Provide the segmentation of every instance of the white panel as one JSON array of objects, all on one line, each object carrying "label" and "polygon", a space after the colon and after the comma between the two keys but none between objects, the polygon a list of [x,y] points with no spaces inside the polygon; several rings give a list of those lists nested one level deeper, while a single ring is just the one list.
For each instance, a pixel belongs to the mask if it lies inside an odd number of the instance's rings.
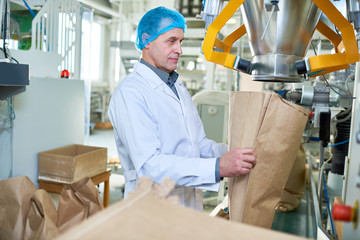
[{"label": "white panel", "polygon": [[[349,155],[350,161],[346,162],[345,169],[346,173],[345,198],[345,204],[350,206],[354,206],[356,200],[360,203],[360,127],[359,129],[360,123],[360,62],[356,62],[355,93],[356,98],[354,101],[352,111],[352,119],[350,136],[349,151]],[[344,240],[351,239],[359,239],[360,233],[360,224],[358,224],[356,229],[354,228],[353,223],[344,223],[343,238]],[[360,214],[360,210],[358,210],[358,214]]]},{"label": "white panel", "polygon": [[45,52],[34,50],[11,50],[12,57],[16,59],[22,64],[29,64],[29,73],[30,77],[36,77],[40,78],[45,77],[56,78],[60,77],[60,72],[57,67],[61,64],[61,57],[59,54],[51,52]]},{"label": "white panel", "polygon": [[14,162],[13,176],[28,176],[38,187],[37,178],[37,156],[38,152],[47,150],[72,144],[84,144],[84,82],[79,80],[57,79],[48,79],[32,78],[25,92],[14,97],[14,107],[16,114],[14,125],[13,150]]}]

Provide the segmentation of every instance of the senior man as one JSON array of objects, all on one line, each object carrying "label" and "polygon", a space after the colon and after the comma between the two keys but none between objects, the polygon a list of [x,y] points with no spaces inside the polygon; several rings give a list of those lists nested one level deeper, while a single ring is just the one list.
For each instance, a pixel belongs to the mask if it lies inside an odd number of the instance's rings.
[{"label": "senior man", "polygon": [[129,191],[133,191],[137,183],[138,177],[145,176],[152,178],[155,182],[161,182],[165,177],[169,177],[176,183],[177,187],[172,193],[178,195],[182,205],[199,210],[203,209],[202,190],[218,191],[220,179],[224,177],[233,177],[243,174],[248,174],[256,163],[256,155],[253,148],[238,148],[229,152],[226,145],[217,143],[207,138],[204,131],[203,125],[189,93],[181,81],[177,81],[178,75],[175,71],[182,51],[181,44],[184,39],[186,25],[184,17],[177,12],[163,7],[158,7],[147,12],[138,23],[136,46],[142,53],[141,62],[134,64],[134,71],[124,78],[120,83],[111,99],[108,114],[114,129],[114,134],[120,160],[126,181],[125,188],[125,198]]}]

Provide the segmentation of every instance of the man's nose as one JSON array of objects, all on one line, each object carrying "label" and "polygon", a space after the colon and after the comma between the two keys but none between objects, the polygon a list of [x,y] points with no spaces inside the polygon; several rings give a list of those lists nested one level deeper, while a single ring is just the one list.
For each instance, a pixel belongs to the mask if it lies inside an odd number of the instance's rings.
[{"label": "man's nose", "polygon": [[177,43],[175,47],[175,52],[180,54],[181,55],[183,53],[181,45],[181,42],[177,42]]}]

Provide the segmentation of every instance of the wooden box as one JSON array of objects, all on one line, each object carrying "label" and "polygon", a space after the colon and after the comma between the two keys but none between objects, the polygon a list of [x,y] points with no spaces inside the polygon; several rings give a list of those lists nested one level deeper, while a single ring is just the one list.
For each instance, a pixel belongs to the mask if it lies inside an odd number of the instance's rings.
[{"label": "wooden box", "polygon": [[107,148],[79,145],[75,144],[64,147],[38,153],[38,178],[42,180],[55,181],[67,183],[73,183],[85,177],[91,177],[106,171],[107,167]]}]

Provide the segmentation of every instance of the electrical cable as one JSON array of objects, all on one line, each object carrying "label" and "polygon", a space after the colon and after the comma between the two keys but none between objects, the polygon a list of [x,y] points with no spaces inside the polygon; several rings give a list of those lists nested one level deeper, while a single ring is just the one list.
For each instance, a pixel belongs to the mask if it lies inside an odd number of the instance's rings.
[{"label": "electrical cable", "polygon": [[327,148],[340,145],[344,144],[350,141],[348,140],[350,139],[346,140],[345,141],[330,145],[327,146]]},{"label": "electrical cable", "polygon": [[[7,99],[7,101],[0,101],[0,134],[2,134],[4,130],[5,132],[6,130],[5,136],[9,136],[10,147],[9,149],[10,153],[9,154],[10,164],[10,168],[8,176],[8,178],[12,178],[13,176],[14,163],[13,158],[13,120],[15,112],[12,106],[11,99]],[[5,106],[6,103],[9,106]]]},{"label": "electrical cable", "polygon": [[[8,58],[12,61],[14,61],[18,64],[19,64],[18,60],[17,60],[11,56],[10,52],[6,45],[9,43],[6,43],[7,35],[7,27],[9,14],[8,9],[8,1],[5,1],[5,11],[3,23],[2,29],[3,37],[3,48],[0,48],[0,49],[4,54],[4,58]],[[32,11],[31,8],[30,10]]]},{"label": "electrical cable", "polygon": [[[1,121],[0,129],[0,133],[5,130],[7,130],[11,128],[10,115],[9,117],[8,111],[1,111],[1,104],[0,105],[0,123]],[[10,125],[9,127],[7,123],[10,123]],[[0,102],[1,103],[1,100]]]},{"label": "electrical cable", "polygon": [[345,86],[348,92],[350,93],[351,92],[348,85],[349,80],[351,80],[351,78],[354,82],[355,78],[355,74],[354,73],[350,74],[346,79],[345,82]]},{"label": "electrical cable", "polygon": [[338,86],[334,84],[333,86],[332,84],[332,87],[341,91],[346,94],[345,96],[347,96],[347,95],[350,96],[351,94],[352,93],[345,88]]},{"label": "electrical cable", "polygon": [[[330,88],[332,90],[337,94],[341,96],[342,97],[349,99],[356,99],[356,97],[348,96],[346,96],[342,94],[335,90],[333,86],[331,85],[330,84],[327,80],[323,74],[322,76],[323,78],[326,83]],[[316,56],[318,55],[314,46],[312,42],[311,41],[311,45],[314,52]]]},{"label": "electrical cable", "polygon": [[7,1],[5,1],[5,10],[4,19],[2,33],[3,31],[3,50],[5,57],[6,58],[7,58],[6,47],[5,49],[6,45],[6,36],[7,20]]},{"label": "electrical cable", "polygon": [[327,211],[327,207],[323,212],[322,214],[322,218],[324,218]]},{"label": "electrical cable", "polygon": [[13,120],[11,121],[15,120],[16,116],[15,111],[11,102],[9,98],[7,98],[8,107],[8,111],[10,118],[10,120]]},{"label": "electrical cable", "polygon": [[348,114],[350,111],[351,113],[352,108],[350,107],[349,107],[344,111],[339,112],[336,116],[338,117]]},{"label": "electrical cable", "polygon": [[[19,63],[19,61],[10,55],[9,56],[10,60],[16,62],[18,65]],[[1,47],[0,50],[1,51],[5,54],[5,52]]]},{"label": "electrical cable", "polygon": [[8,178],[12,178],[13,176],[14,163],[13,158],[13,122],[15,119],[16,118],[15,111],[12,104],[12,98],[7,98],[8,107],[8,111],[10,124],[9,130],[10,136],[10,152],[11,166],[11,170],[10,170]]},{"label": "electrical cable", "polygon": [[333,88],[334,87],[330,85],[330,84],[326,79],[324,75],[321,76],[325,79],[324,80],[330,88],[332,90],[336,93],[342,97],[349,99],[356,99],[356,97],[348,96],[346,96],[340,93]]},{"label": "electrical cable", "polygon": [[33,11],[28,4],[26,0],[23,0],[23,1],[25,5],[28,9],[30,13],[33,17],[34,19],[36,15]]},{"label": "electrical cable", "polygon": [[[322,178],[322,174],[320,174],[319,179],[320,177],[319,182],[320,182],[318,186],[318,197],[320,200],[321,185]],[[320,168],[320,172],[324,171],[325,165],[332,159],[332,155],[328,160],[325,160],[327,161],[323,163]]]},{"label": "electrical cable", "polygon": [[[330,158],[321,165],[319,173],[320,171],[320,174],[324,169],[326,164],[331,160],[333,156],[329,150],[330,155],[331,154]],[[319,175],[319,180],[320,184],[318,184],[318,198],[320,198],[321,187],[322,175],[322,174]],[[323,148],[327,150],[329,149],[327,148]]]},{"label": "electrical cable", "polygon": [[10,153],[11,167],[8,177],[8,178],[12,178],[13,176],[14,163],[13,148],[13,119],[12,121],[10,117],[10,125],[11,127],[9,128],[10,140]]},{"label": "electrical cable", "polygon": [[[336,119],[332,119],[331,123],[334,130],[334,138],[338,137],[337,136],[337,129],[336,125],[339,123],[341,123],[345,122],[351,118],[352,114],[351,115],[352,109],[350,106],[349,108],[348,108],[344,111],[342,111],[335,116],[337,117]],[[346,114],[348,115],[343,118],[339,119],[338,118],[343,116],[346,115]]]},{"label": "electrical cable", "polygon": [[347,116],[341,119],[334,120],[335,123],[342,123],[346,121],[351,118],[351,115],[352,117],[351,111]]},{"label": "electrical cable", "polygon": [[18,60],[14,59],[16,58],[11,57],[11,60],[17,62],[15,63],[19,64]]},{"label": "electrical cable", "polygon": [[11,53],[7,47],[7,52],[9,60],[10,58],[10,63],[12,61],[17,63],[18,64],[19,64],[18,60],[12,57]]},{"label": "electrical cable", "polygon": [[0,59],[4,59],[5,58],[5,54],[4,50],[0,47],[0,49],[3,54],[3,55],[0,56]]},{"label": "electrical cable", "polygon": [[322,173],[323,177],[323,181],[325,194],[327,205],[328,213],[329,213],[328,215],[330,218],[331,225],[333,234],[336,234],[333,221],[331,211],[330,209],[328,196],[327,191],[326,183],[325,178],[325,174],[323,169]]}]

